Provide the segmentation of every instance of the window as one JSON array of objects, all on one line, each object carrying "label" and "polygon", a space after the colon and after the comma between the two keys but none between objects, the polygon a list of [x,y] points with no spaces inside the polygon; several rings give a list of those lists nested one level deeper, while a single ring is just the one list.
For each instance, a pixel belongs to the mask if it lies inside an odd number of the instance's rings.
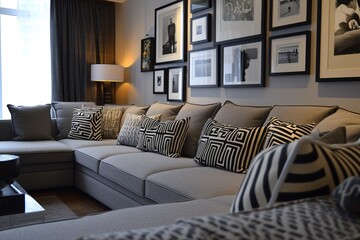
[{"label": "window", "polygon": [[50,0],[0,0],[0,118],[7,119],[11,117],[6,106],[7,104],[22,105],[32,105],[48,103],[51,101],[51,85],[50,30]]}]

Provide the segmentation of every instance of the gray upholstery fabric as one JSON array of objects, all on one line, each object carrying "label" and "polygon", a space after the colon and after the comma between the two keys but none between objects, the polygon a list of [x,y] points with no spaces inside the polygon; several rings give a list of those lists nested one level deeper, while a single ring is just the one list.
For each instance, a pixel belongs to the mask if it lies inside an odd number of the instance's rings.
[{"label": "gray upholstery fabric", "polygon": [[98,146],[86,147],[75,150],[75,161],[80,164],[94,171],[94,172],[98,172],[99,168],[100,161],[105,158],[115,155],[124,153],[124,154],[128,153],[143,152],[135,147],[131,147],[122,145],[110,145],[108,146]]},{"label": "gray upholstery fabric", "polygon": [[174,120],[179,111],[182,107],[184,105],[177,105],[167,104],[156,102],[149,107],[149,108],[146,113],[146,116],[151,116],[161,114],[161,121],[172,120]]},{"label": "gray upholstery fabric", "polygon": [[330,144],[342,144],[346,143],[346,128],[344,127],[339,127],[334,130],[327,133],[315,140],[325,143]]},{"label": "gray upholstery fabric", "polygon": [[136,153],[116,155],[103,159],[100,164],[99,170],[99,174],[133,191],[142,196],[144,195],[145,181],[148,176],[154,173],[181,168],[196,167],[197,165],[191,158],[171,158],[155,153],[145,152],[143,153]]},{"label": "gray upholstery fabric", "polygon": [[239,105],[235,104],[230,101],[226,101],[216,114],[214,120],[224,123],[229,124],[240,127],[258,127],[262,126],[272,108],[271,106],[249,106]]},{"label": "gray upholstery fabric", "polygon": [[145,196],[157,202],[162,203],[181,201],[193,199],[197,199],[208,198],[225,195],[232,195],[236,194],[246,174],[239,174],[232,172],[209,167],[198,167],[196,168],[187,168],[161,172],[150,175],[147,179]]},{"label": "gray upholstery fabric", "polygon": [[131,105],[133,106],[128,107],[123,114],[121,119],[120,130],[123,125],[126,117],[129,113],[136,114],[140,115],[143,114],[145,115],[147,110],[148,110],[149,106],[145,106],[141,107],[142,106],[137,106]]},{"label": "gray upholstery fabric", "polygon": [[85,140],[67,139],[62,139],[58,141],[68,146],[73,150],[79,149],[84,147],[99,146],[103,146],[114,145],[116,141],[116,139],[105,139],[101,141],[91,141]]},{"label": "gray upholstery fabric", "polygon": [[85,217],[77,219],[50,223],[40,224],[0,231],[0,239],[13,240],[50,240],[55,240],[74,239],[91,234],[128,230],[132,229],[157,226],[174,223],[180,218],[187,218],[195,216],[203,216],[207,215],[228,213],[230,206],[229,202],[234,196],[224,196],[222,201],[218,198],[216,199],[198,200],[180,203],[160,204],[110,211],[100,214]]},{"label": "gray upholstery fabric", "polygon": [[351,143],[349,142],[354,142],[360,139],[360,124],[358,125],[351,125],[345,126],[346,130],[346,142]]},{"label": "gray upholstery fabric", "polygon": [[324,132],[331,131],[338,127],[348,125],[360,125],[360,114],[358,113],[352,112],[345,109],[339,108],[335,113],[329,116],[323,120],[317,125],[316,125],[314,130],[316,129],[321,132]]}]

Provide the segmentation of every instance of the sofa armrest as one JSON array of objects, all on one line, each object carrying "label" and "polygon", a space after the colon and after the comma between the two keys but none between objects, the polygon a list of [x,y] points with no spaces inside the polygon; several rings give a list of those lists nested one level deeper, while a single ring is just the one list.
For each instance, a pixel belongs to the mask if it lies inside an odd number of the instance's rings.
[{"label": "sofa armrest", "polygon": [[0,122],[0,141],[5,141],[12,140],[13,137],[15,137],[15,135],[12,128],[12,124],[10,119],[1,119]]}]

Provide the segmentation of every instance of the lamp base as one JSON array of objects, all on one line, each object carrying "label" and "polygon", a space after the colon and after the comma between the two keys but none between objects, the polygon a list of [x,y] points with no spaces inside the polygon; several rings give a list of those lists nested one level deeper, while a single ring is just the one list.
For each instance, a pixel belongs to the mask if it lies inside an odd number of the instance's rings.
[{"label": "lamp base", "polygon": [[98,82],[97,99],[97,105],[112,104],[116,103],[115,102],[115,90],[114,83],[112,82]]}]

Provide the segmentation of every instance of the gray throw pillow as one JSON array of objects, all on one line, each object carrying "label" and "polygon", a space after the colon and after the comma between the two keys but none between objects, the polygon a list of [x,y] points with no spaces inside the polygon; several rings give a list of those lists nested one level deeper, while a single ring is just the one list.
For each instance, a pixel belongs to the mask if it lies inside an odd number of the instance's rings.
[{"label": "gray throw pillow", "polygon": [[33,106],[16,106],[9,104],[7,106],[11,114],[11,118],[13,130],[16,136],[13,140],[23,141],[42,140],[48,140],[52,139],[51,132],[51,120],[50,111],[51,105],[49,104]]}]

